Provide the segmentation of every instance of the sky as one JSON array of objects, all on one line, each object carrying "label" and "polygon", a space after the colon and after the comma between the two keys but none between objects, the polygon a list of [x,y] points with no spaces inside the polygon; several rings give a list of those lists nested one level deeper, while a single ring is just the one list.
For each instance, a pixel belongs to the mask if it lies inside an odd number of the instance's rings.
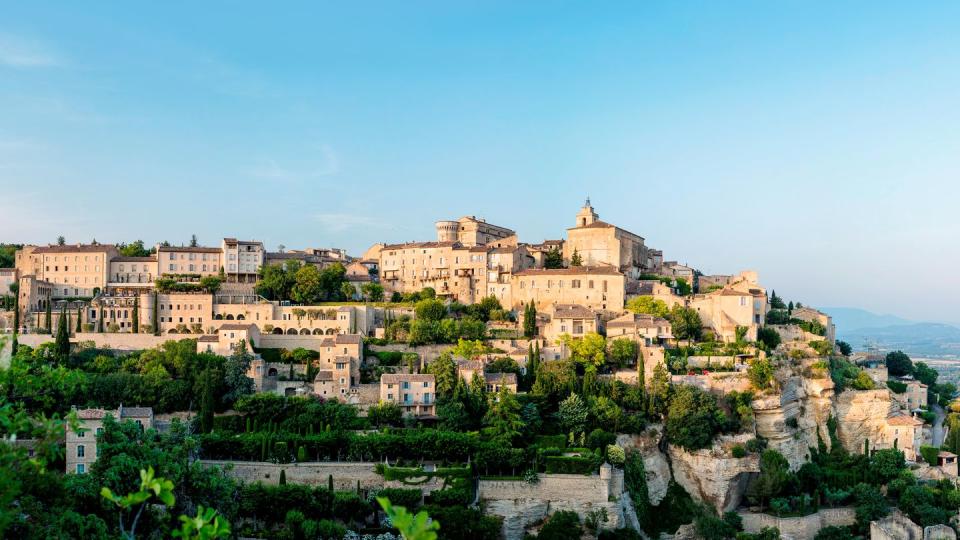
[{"label": "sky", "polygon": [[69,242],[187,242],[192,234],[212,246],[225,236],[263,240],[269,248],[342,247],[357,255],[374,243],[434,239],[433,221],[472,214],[518,231],[522,242],[563,237],[587,195],[601,218],[640,235],[666,256],[714,274],[753,269],[781,296],[813,305],[858,307],[920,320],[960,322],[956,268],[960,262],[960,221],[954,208],[960,198],[960,4],[953,2],[466,2],[13,2],[2,0],[0,23],[0,242],[50,243],[63,234]]}]

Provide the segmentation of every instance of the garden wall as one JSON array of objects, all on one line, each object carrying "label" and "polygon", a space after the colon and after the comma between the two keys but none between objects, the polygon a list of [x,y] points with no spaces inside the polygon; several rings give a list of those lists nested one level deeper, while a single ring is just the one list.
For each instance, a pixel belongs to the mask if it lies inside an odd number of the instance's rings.
[{"label": "garden wall", "polygon": [[[151,334],[111,333],[77,333],[69,339],[74,343],[86,341],[93,341],[97,348],[124,351],[135,351],[155,348],[167,341],[182,339],[177,335],[169,335],[155,336]],[[44,343],[54,341],[54,336],[43,334],[26,334],[18,336],[18,343],[34,347]],[[192,336],[189,340],[198,336]]]},{"label": "garden wall", "polygon": [[206,467],[225,467],[232,464],[232,469],[226,472],[234,479],[248,483],[260,481],[266,484],[278,484],[281,470],[285,471],[286,482],[316,486],[327,486],[329,474],[333,476],[335,489],[342,490],[355,489],[359,480],[362,489],[383,488],[384,478],[375,472],[375,464],[371,462],[316,462],[277,464],[266,462],[245,462],[235,461],[201,460],[202,465]]},{"label": "garden wall", "polygon": [[756,513],[743,510],[738,512],[743,520],[743,527],[745,532],[756,533],[766,527],[775,527],[779,529],[782,536],[792,538],[796,540],[812,540],[821,529],[830,526],[846,526],[853,525],[856,520],[855,509],[851,507],[841,507],[843,508],[823,509],[814,514],[800,517],[787,517],[781,518],[763,513]]},{"label": "garden wall", "polygon": [[538,499],[556,501],[562,500],[587,503],[594,502],[607,502],[610,496],[617,497],[623,492],[623,471],[613,471],[609,479],[603,478],[598,475],[550,474],[540,474],[540,482],[533,484],[520,480],[513,481],[505,480],[479,480],[479,498],[484,499]]}]

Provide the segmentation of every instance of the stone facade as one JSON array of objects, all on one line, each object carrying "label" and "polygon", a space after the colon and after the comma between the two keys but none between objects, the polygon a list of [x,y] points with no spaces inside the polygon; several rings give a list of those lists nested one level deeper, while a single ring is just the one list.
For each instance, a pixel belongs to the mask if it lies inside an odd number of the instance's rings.
[{"label": "stone facade", "polygon": [[840,527],[852,525],[856,522],[856,515],[855,508],[848,507],[840,508],[826,508],[810,515],[799,517],[787,517],[781,518],[769,514],[746,511],[738,512],[743,521],[743,528],[745,532],[756,533],[767,527],[774,527],[778,528],[782,537],[797,540],[813,540],[818,532],[823,528],[831,526],[836,526]]},{"label": "stone facade", "polygon": [[359,480],[361,489],[373,489],[385,487],[383,477],[375,473],[375,463],[367,462],[314,462],[279,464],[264,462],[248,462],[201,460],[203,467],[223,467],[232,478],[246,483],[261,482],[265,484],[278,484],[281,470],[285,472],[286,479],[290,483],[302,484],[314,486],[326,486],[330,476],[333,476],[334,488],[338,490],[354,490]]}]

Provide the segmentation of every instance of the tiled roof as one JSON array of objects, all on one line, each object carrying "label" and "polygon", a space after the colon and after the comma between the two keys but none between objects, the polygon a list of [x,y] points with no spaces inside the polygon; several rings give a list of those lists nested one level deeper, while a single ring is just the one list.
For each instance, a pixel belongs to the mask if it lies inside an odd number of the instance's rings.
[{"label": "tiled roof", "polygon": [[153,416],[153,409],[150,407],[120,407],[121,418],[144,418]]},{"label": "tiled roof", "polygon": [[321,347],[332,347],[336,345],[336,343],[333,339],[329,338],[325,338],[321,343]]},{"label": "tiled roof", "polygon": [[358,334],[338,334],[336,337],[336,344],[360,344],[362,341],[362,337]]},{"label": "tiled roof", "polygon": [[341,306],[336,310],[339,312],[348,312],[352,311],[352,308],[348,306]]},{"label": "tiled roof", "polygon": [[220,253],[223,251],[219,248],[200,246],[193,247],[185,246],[160,246],[157,251],[172,252],[182,252],[187,253],[191,252],[196,253]]},{"label": "tiled roof", "polygon": [[922,426],[924,422],[921,420],[912,416],[904,414],[905,415],[900,415],[888,417],[887,420],[888,425],[903,426]]},{"label": "tiled roof", "polygon": [[439,242],[433,241],[429,241],[427,242],[412,242],[397,244],[388,244],[383,246],[382,250],[390,250],[414,248],[430,248],[453,247],[459,247],[461,243],[452,241]]},{"label": "tiled roof", "polygon": [[315,381],[333,381],[333,372],[329,370],[322,370],[318,372]]},{"label": "tiled roof", "polygon": [[560,269],[529,269],[518,272],[513,275],[518,276],[534,276],[543,275],[547,276],[556,275],[606,275],[623,276],[616,268],[611,266],[576,266]]},{"label": "tiled roof", "polygon": [[517,378],[516,374],[511,372],[512,373],[486,373],[484,377],[487,383],[496,384],[504,384],[508,385],[517,383]]},{"label": "tiled roof", "polygon": [[34,253],[42,254],[47,253],[52,253],[97,252],[95,253],[105,252],[116,248],[111,244],[86,244],[68,245],[54,245],[38,247],[34,251]]},{"label": "tiled roof", "polygon": [[136,257],[127,257],[121,256],[119,257],[115,257],[111,259],[111,262],[156,262],[157,260],[156,256]]},{"label": "tiled roof", "polygon": [[411,382],[434,382],[435,378],[434,374],[383,374],[381,377],[381,384],[388,383],[398,383],[406,381]]},{"label": "tiled roof", "polygon": [[77,416],[79,419],[86,420],[103,419],[111,412],[104,409],[81,409],[77,411]]},{"label": "tiled roof", "polygon": [[199,342],[219,342],[219,340],[218,336],[214,335],[205,335],[200,337],[196,340]]},{"label": "tiled roof", "polygon": [[461,358],[456,361],[457,367],[459,369],[478,371],[483,369],[484,363],[478,360],[470,360]]},{"label": "tiled roof", "polygon": [[553,318],[596,318],[596,313],[589,309],[581,305],[575,304],[555,304],[553,307]]},{"label": "tiled roof", "polygon": [[637,314],[629,313],[607,322],[606,326],[609,328],[636,327],[649,327],[668,326],[670,322],[665,319],[647,314]]},{"label": "tiled roof", "polygon": [[255,325],[250,323],[225,323],[218,328],[221,330],[236,330],[249,331],[251,327],[255,327]]}]

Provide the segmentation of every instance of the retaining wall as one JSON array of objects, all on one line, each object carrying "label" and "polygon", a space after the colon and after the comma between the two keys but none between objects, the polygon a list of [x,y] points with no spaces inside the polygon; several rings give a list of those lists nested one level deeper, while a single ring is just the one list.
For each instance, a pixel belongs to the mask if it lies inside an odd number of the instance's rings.
[{"label": "retaining wall", "polygon": [[743,520],[743,527],[745,532],[756,533],[766,527],[777,527],[784,538],[791,538],[795,540],[812,540],[821,529],[830,526],[846,526],[854,524],[856,520],[855,509],[851,507],[841,507],[843,508],[823,509],[818,512],[807,516],[779,518],[768,514],[745,511],[738,512]]}]

